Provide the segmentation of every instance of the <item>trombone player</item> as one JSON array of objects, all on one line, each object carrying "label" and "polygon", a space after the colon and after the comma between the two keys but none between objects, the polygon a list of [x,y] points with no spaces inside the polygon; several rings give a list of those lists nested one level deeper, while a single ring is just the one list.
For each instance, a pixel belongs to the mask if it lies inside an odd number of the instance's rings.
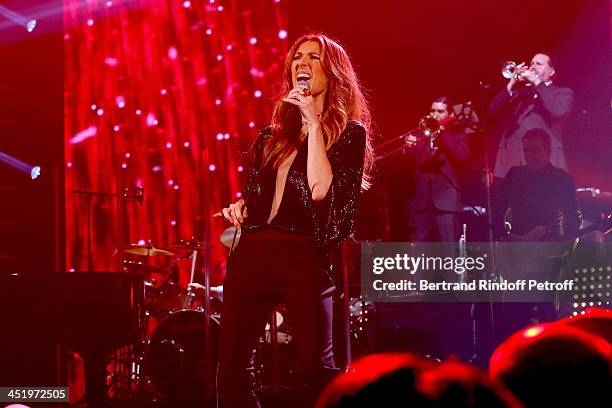
[{"label": "trombone player", "polygon": [[463,209],[458,176],[459,165],[467,159],[469,153],[465,134],[459,130],[452,111],[453,104],[447,96],[437,98],[432,102],[429,115],[422,118],[414,142],[407,151],[416,164],[413,194],[408,203],[408,229],[411,242],[455,242],[459,236],[459,214]]},{"label": "trombone player", "polygon": [[572,109],[574,102],[574,94],[571,89],[556,86],[553,81],[556,75],[556,62],[550,54],[538,53],[532,59],[528,68],[524,63],[518,65],[508,61],[502,70],[502,74],[509,80],[506,86],[493,99],[489,108],[489,116],[497,122],[501,129],[501,138],[499,144],[495,163],[494,174],[495,178],[504,178],[509,169],[515,166],[526,165],[522,149],[522,138],[528,131],[538,128],[546,130],[551,136],[551,163],[556,167],[567,170],[567,166],[561,136],[563,126]]}]

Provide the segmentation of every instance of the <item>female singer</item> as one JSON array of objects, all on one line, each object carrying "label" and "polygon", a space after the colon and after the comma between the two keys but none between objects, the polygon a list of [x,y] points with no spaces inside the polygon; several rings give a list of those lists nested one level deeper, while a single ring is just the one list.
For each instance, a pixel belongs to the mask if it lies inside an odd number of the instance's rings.
[{"label": "female singer", "polygon": [[297,351],[299,377],[303,382],[311,403],[335,368],[332,347],[332,283],[327,253],[342,242],[353,230],[361,188],[368,188],[368,174],[372,161],[372,151],[370,143],[370,113],[356,75],[345,51],[338,43],[322,34],[308,34],[298,39],[290,49],[284,66],[284,90],[274,107],[271,126],[262,130],[254,145],[254,163],[241,199],[214,215],[223,216],[241,230],[240,244],[230,254],[224,286],[224,300],[220,347],[220,383],[225,407],[258,407],[259,403],[250,386],[249,368],[254,347],[274,306],[284,301],[292,318]]}]

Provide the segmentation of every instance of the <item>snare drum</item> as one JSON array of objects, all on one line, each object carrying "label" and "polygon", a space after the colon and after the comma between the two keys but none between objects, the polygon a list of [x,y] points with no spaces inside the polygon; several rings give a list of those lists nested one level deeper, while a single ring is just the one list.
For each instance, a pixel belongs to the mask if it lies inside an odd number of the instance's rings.
[{"label": "snare drum", "polygon": [[170,283],[166,283],[160,288],[149,288],[149,292],[147,295],[147,310],[148,314],[158,319],[162,319],[171,313],[181,310],[190,310],[203,311],[204,301],[203,296],[197,295],[195,291],[181,287],[176,284]]}]

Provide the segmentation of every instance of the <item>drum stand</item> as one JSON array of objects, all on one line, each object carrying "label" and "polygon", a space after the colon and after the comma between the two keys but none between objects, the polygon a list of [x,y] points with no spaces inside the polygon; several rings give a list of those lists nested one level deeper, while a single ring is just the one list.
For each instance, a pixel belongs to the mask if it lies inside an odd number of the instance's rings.
[{"label": "drum stand", "polygon": [[[206,259],[206,264],[204,268],[204,289],[205,293],[204,304],[205,330],[205,350],[206,362],[205,367],[207,368],[205,373],[207,386],[205,392],[206,398],[215,399],[217,395],[216,385],[217,363],[213,357],[214,353],[213,352],[212,327],[211,323],[212,313],[211,314],[210,269],[209,263],[210,255],[210,251]],[[193,284],[197,257],[198,253],[197,242],[193,250],[190,284]]]},{"label": "drum stand", "polygon": [[[255,390],[258,394],[270,393],[275,394],[292,390],[290,386],[281,384],[281,366],[279,336],[279,327],[278,318],[280,309],[277,305],[271,312],[269,323],[269,329],[264,333],[263,340],[260,344],[269,345],[269,355],[267,355],[261,350],[256,350],[254,362],[258,365],[254,368],[258,386]],[[259,353],[264,357],[264,361],[258,361],[256,357]],[[269,376],[265,374],[267,370]],[[269,383],[266,383],[269,377]],[[268,368],[266,371],[266,364]]]},{"label": "drum stand", "polygon": [[275,392],[280,391],[280,362],[279,355],[278,332],[277,317],[276,319],[277,311],[277,306],[272,311],[270,322],[270,369],[270,391]]}]

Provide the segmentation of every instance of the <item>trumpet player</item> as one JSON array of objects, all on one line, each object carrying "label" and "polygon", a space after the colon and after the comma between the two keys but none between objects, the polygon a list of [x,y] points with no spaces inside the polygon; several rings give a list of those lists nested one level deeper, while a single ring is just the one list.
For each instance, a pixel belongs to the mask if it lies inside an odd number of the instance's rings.
[{"label": "trumpet player", "polygon": [[522,149],[522,138],[528,131],[538,128],[546,130],[551,136],[551,162],[554,166],[567,170],[567,166],[562,141],[562,128],[574,105],[574,95],[571,89],[557,86],[553,81],[556,75],[556,64],[550,54],[536,53],[532,59],[528,68],[524,63],[512,66],[510,70],[504,68],[505,74],[510,73],[508,84],[493,99],[489,108],[489,116],[499,124],[501,131],[501,135],[495,163],[494,174],[495,178],[503,178],[511,167],[525,165],[525,161]]},{"label": "trumpet player", "polygon": [[[439,97],[432,102],[429,115],[421,120],[421,124],[429,122],[434,129],[421,129],[415,143],[407,152],[413,159],[416,165],[414,176],[414,191],[408,203],[408,228],[411,242],[452,242],[457,240],[459,235],[459,221],[458,216],[463,208],[458,178],[458,170],[461,162],[466,160],[469,154],[465,134],[459,130],[453,120],[452,104],[448,97]],[[429,136],[424,135],[429,132]]]}]

